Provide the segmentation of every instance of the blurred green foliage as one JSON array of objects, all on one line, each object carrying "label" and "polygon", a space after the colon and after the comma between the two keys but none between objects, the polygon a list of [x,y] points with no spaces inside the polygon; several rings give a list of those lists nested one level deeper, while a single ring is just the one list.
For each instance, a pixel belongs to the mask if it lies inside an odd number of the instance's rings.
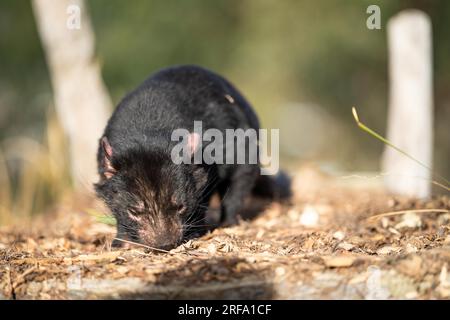
[{"label": "blurred green foliage", "polygon": [[[361,1],[325,0],[312,1],[288,0],[240,0],[143,1],[97,0],[88,2],[96,36],[98,57],[102,64],[104,79],[115,104],[152,72],[160,68],[175,64],[195,63],[212,69],[228,77],[255,106],[265,127],[282,127],[276,116],[289,103],[311,103],[322,107],[335,121],[343,124],[351,145],[343,147],[343,142],[331,132],[324,132],[330,144],[319,158],[337,163],[337,167],[349,170],[376,170],[383,145],[360,132],[354,125],[350,110],[355,105],[364,121],[379,132],[384,132],[386,119],[387,89],[386,20],[404,8],[421,8],[433,18],[436,119],[436,156],[437,170],[449,176],[450,136],[448,126],[450,118],[450,8],[450,0]],[[43,54],[37,34],[30,3],[26,1],[6,1],[0,2],[0,140],[13,135],[39,136],[45,129],[45,111],[51,104],[51,88]],[[367,8],[371,3],[381,6],[382,30],[370,30],[366,28]],[[294,160],[286,150],[282,151],[286,160]],[[299,126],[298,136],[308,136]]]}]

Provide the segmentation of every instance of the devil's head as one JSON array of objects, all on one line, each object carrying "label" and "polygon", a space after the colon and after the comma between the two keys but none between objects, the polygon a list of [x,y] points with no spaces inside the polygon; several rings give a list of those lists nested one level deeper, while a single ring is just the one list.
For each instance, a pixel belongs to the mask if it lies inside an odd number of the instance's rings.
[{"label": "devil's head", "polygon": [[[126,152],[116,153],[105,136],[100,141],[101,146],[99,154],[100,170],[100,181],[94,186],[98,196],[104,200],[116,219],[117,225],[117,238],[140,243],[156,248],[165,249],[170,249],[180,244],[192,233],[199,231],[196,227],[204,217],[205,205],[202,201],[204,196],[204,188],[207,184],[208,176],[207,172],[203,167],[189,164],[176,164],[172,161],[169,150],[161,148],[151,148],[147,150],[142,147],[130,148]],[[194,145],[191,150],[196,150]],[[115,242],[116,246],[121,242]]]}]

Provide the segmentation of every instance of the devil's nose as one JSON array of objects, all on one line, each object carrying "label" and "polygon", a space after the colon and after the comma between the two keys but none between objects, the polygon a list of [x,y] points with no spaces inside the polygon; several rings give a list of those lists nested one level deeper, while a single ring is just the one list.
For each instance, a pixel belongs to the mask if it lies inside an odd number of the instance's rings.
[{"label": "devil's nose", "polygon": [[[182,238],[182,235],[178,232],[173,232],[170,230],[165,229],[161,230],[155,231],[150,232],[146,230],[142,230],[142,231],[139,235],[139,239],[141,243],[155,249],[167,250],[171,250],[179,245]],[[165,232],[161,232],[164,230]]]},{"label": "devil's nose", "polygon": [[158,247],[159,249],[168,251],[176,247],[177,247],[177,243],[165,243],[158,245]]},{"label": "devil's nose", "polygon": [[163,244],[158,247],[162,250],[167,250],[167,251],[171,250],[177,246],[175,243],[170,243],[166,244]]},{"label": "devil's nose", "polygon": [[165,250],[170,250],[178,246],[179,245],[179,241],[178,237],[173,236],[160,236],[159,239],[155,239],[157,240],[156,243],[158,249]]}]

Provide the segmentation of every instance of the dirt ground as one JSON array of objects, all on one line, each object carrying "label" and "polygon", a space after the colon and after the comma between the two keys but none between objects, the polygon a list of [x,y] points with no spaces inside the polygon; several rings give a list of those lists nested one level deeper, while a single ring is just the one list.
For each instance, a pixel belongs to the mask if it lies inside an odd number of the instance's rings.
[{"label": "dirt ground", "polygon": [[[58,299],[175,298],[284,299],[446,299],[450,297],[450,196],[438,196],[427,202],[386,195],[380,190],[379,180],[362,177],[329,177],[310,168],[303,168],[294,175],[293,188],[295,193],[291,205],[273,204],[254,219],[229,228],[220,228],[200,238],[192,240],[169,252],[155,252],[139,247],[121,250],[111,250],[110,244],[114,234],[114,228],[96,221],[78,201],[60,206],[54,213],[38,219],[29,226],[3,227],[0,231],[0,299]],[[376,217],[376,214],[416,208],[416,212],[400,213]]]}]

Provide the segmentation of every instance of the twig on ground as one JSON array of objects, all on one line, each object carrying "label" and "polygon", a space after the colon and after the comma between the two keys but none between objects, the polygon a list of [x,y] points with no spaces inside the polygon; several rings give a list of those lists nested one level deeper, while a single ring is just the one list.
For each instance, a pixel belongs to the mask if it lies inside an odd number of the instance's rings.
[{"label": "twig on ground", "polygon": [[150,246],[135,242],[119,238],[116,237],[115,240],[118,240],[126,243],[135,245],[143,247],[148,249],[165,253],[169,253],[171,252],[163,249],[161,249],[155,248]]},{"label": "twig on ground", "polygon": [[16,287],[17,287],[24,282],[26,281],[25,277],[33,272],[37,269],[37,265],[34,265],[18,276],[16,281],[12,284],[12,289],[14,292]]},{"label": "twig on ground", "polygon": [[365,220],[374,220],[382,217],[399,215],[407,213],[450,213],[450,210],[442,209],[412,209],[410,210],[403,210],[387,212],[375,215],[368,218]]}]

